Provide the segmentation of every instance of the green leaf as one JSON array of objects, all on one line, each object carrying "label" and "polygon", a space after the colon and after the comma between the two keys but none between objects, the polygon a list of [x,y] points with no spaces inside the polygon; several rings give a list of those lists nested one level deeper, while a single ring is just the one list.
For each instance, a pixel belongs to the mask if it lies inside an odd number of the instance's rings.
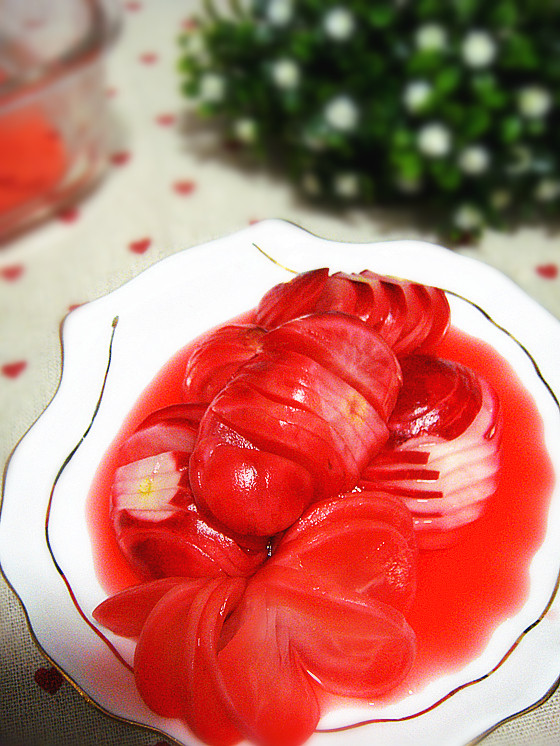
[{"label": "green leaf", "polygon": [[385,28],[391,24],[395,16],[395,11],[394,7],[387,3],[382,4],[378,2],[368,9],[368,18],[372,26],[379,28]]},{"label": "green leaf", "polygon": [[396,151],[391,154],[391,161],[398,172],[400,177],[404,179],[413,181],[419,178],[423,171],[423,164],[422,159],[418,153],[414,151],[409,150],[405,151]]},{"label": "green leaf", "polygon": [[409,130],[402,128],[397,128],[392,135],[392,142],[395,147],[399,149],[406,148],[413,144],[415,140],[415,135]]},{"label": "green leaf", "polygon": [[464,121],[462,131],[462,133],[468,141],[469,140],[476,139],[486,132],[487,132],[491,125],[492,121],[491,114],[485,109],[481,107],[475,108],[471,107],[471,108],[464,110]]},{"label": "green leaf", "polygon": [[524,35],[520,33],[514,33],[506,37],[500,58],[503,65],[516,70],[534,70],[539,68],[539,59],[531,39],[528,35]]},{"label": "green leaf", "polygon": [[444,191],[454,191],[460,186],[462,179],[462,175],[458,167],[454,164],[450,163],[446,160],[432,161],[430,170],[435,180]]},{"label": "green leaf", "polygon": [[492,22],[501,29],[510,28],[516,25],[518,20],[519,14],[517,3],[512,0],[503,0],[502,2],[498,2],[491,13]]},{"label": "green leaf", "polygon": [[500,124],[501,140],[506,143],[512,143],[519,139],[522,133],[523,127],[523,123],[519,116],[511,115],[503,120]]},{"label": "green leaf", "polygon": [[456,89],[461,79],[461,70],[457,67],[446,67],[437,74],[434,83],[436,91],[440,94],[447,95]]}]

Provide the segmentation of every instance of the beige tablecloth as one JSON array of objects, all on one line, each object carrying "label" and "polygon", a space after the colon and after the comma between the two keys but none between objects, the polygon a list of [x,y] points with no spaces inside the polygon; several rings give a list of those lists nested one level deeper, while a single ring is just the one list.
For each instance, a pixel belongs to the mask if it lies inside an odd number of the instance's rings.
[{"label": "beige tablecloth", "polygon": [[[246,226],[251,221],[272,217],[287,219],[319,235],[346,241],[372,241],[389,237],[432,238],[405,216],[370,210],[351,210],[338,214],[303,203],[283,180],[262,170],[240,167],[236,157],[211,133],[195,123],[179,93],[176,69],[178,34],[198,4],[190,0],[145,0],[123,3],[124,26],[122,34],[107,63],[107,89],[113,129],[112,164],[101,188],[74,209],[0,248],[0,458],[4,463],[17,443],[53,397],[61,371],[59,324],[70,308],[109,292],[165,256]],[[154,746],[164,740],[157,735],[111,720],[81,698],[69,683],[61,681],[31,639],[22,607],[4,580],[0,580],[0,743],[6,746]],[[510,235],[489,232],[478,247],[462,247],[459,251],[499,268],[554,314],[560,318],[560,239],[541,228],[529,228]],[[560,697],[558,693],[537,709],[497,729],[484,741],[487,746],[510,744],[560,744]]]}]

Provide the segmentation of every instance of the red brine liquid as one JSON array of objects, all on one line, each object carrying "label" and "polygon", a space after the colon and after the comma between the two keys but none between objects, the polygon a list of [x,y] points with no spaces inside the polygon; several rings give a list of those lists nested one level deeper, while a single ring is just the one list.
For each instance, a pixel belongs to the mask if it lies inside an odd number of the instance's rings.
[{"label": "red brine liquid", "polygon": [[[461,668],[483,651],[492,633],[500,623],[516,614],[526,600],[529,588],[529,564],[545,537],[546,517],[554,481],[553,469],[544,444],[543,424],[534,402],[508,363],[489,345],[453,328],[436,350],[436,355],[464,364],[486,379],[496,389],[503,411],[503,467],[497,492],[490,498],[485,514],[473,523],[461,529],[460,540],[445,549],[420,550],[418,565],[418,592],[407,618],[417,637],[417,657],[409,677],[389,696],[392,701],[420,689],[429,680]],[[116,542],[110,518],[110,492],[119,447],[149,413],[156,409],[183,401],[182,384],[186,362],[193,347],[193,342],[176,354],[142,394],[101,463],[89,496],[88,516],[98,577],[109,595],[140,581],[121,554]],[[242,321],[252,321],[249,313]]]}]

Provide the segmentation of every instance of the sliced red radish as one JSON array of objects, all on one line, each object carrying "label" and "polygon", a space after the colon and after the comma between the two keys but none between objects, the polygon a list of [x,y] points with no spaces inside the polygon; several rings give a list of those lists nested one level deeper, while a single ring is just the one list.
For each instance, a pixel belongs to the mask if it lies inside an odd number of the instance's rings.
[{"label": "sliced red radish", "polygon": [[165,453],[125,465],[116,470],[113,487],[111,515],[118,545],[131,564],[146,579],[170,576],[210,577],[223,574],[244,576],[253,572],[266,558],[266,541],[238,535],[201,514],[194,503],[188,480],[188,453]]},{"label": "sliced red radish", "polygon": [[240,606],[224,630],[224,645],[218,655],[219,669],[230,710],[239,729],[249,741],[268,746],[301,746],[311,735],[319,722],[320,710],[313,683],[291,641],[292,630],[278,600],[270,598],[260,587],[256,592],[247,592]]},{"label": "sliced red radish", "polygon": [[176,451],[191,452],[193,448],[196,434],[200,420],[205,410],[205,405],[194,403],[173,405],[154,411],[143,421],[132,435],[128,437],[121,447],[118,456],[118,460],[121,465],[169,451]]},{"label": "sliced red radish", "polygon": [[154,608],[146,620],[135,651],[134,670],[136,685],[144,701],[155,712],[165,717],[184,719],[198,737],[215,746],[228,746],[240,740],[240,735],[225,709],[216,685],[217,655],[217,643],[225,617],[240,599],[245,583],[239,579],[209,580],[194,596],[190,587],[180,585],[169,591]]},{"label": "sliced red radish", "polygon": [[378,332],[399,355],[408,354],[417,349],[431,349],[444,337],[449,325],[450,311],[445,293],[440,289],[397,278],[379,275],[369,270],[364,270],[359,274],[338,272],[328,277],[328,270],[323,269],[299,275],[290,282],[277,285],[265,295],[257,311],[257,322],[266,328],[272,329],[288,321],[305,315],[331,311],[340,312],[358,317]]},{"label": "sliced red radish", "polygon": [[497,490],[501,460],[501,411],[496,394],[487,382],[459,364],[422,355],[403,360],[404,384],[390,422],[391,440],[383,452],[363,471],[360,483],[366,489],[378,489],[400,496],[412,512],[422,542],[434,543],[430,534],[456,529],[477,519],[483,512],[486,501]]},{"label": "sliced red radish", "polygon": [[[402,611],[410,607],[416,591],[416,547],[411,514],[400,499],[389,495],[364,491],[340,496],[315,503],[302,516],[282,537],[268,566],[296,569],[304,577],[306,586],[318,588],[329,597],[339,595],[354,595],[358,598],[374,598]],[[266,577],[267,569],[263,568],[259,576]]]},{"label": "sliced red radish", "polygon": [[146,582],[126,589],[108,598],[94,609],[92,615],[97,622],[118,635],[133,638],[138,637],[149,615],[158,602],[172,589],[180,585],[185,589],[190,588],[193,596],[207,583],[206,579],[195,579],[170,577]]},{"label": "sliced red radish", "polygon": [[264,335],[261,340],[262,351],[244,365],[211,403],[202,421],[189,469],[190,481],[196,503],[234,531],[259,535],[275,534],[291,525],[311,502],[354,487],[361,470],[387,439],[386,416],[394,404],[401,382],[400,366],[391,350],[379,336],[358,319],[340,314],[329,313],[309,316],[290,322]]},{"label": "sliced red radish", "polygon": [[343,380],[364,396],[379,412],[382,417],[387,417],[393,409],[401,383],[400,367],[395,356],[384,340],[359,319],[341,313],[323,313],[311,315],[291,321],[273,330],[263,337],[262,348],[264,352],[275,353],[294,351],[307,356]]},{"label": "sliced red radish", "polygon": [[262,298],[256,310],[256,323],[267,329],[271,329],[289,320],[305,314],[313,312],[316,301],[319,299],[327,281],[329,271],[327,267],[300,274],[288,282],[279,284],[270,289]]},{"label": "sliced red radish", "polygon": [[227,325],[219,328],[209,334],[196,346],[188,360],[183,385],[184,396],[188,400],[195,401],[210,402],[232,377],[243,363],[253,357],[260,349],[260,341],[266,330],[253,324]]}]

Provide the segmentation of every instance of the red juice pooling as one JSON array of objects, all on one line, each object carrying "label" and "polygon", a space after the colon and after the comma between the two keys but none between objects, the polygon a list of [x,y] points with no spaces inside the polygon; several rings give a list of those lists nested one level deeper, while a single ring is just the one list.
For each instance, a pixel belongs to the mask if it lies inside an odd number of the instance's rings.
[{"label": "red juice pooling", "polygon": [[[417,636],[417,658],[410,675],[390,696],[419,687],[431,677],[459,668],[482,652],[493,630],[522,606],[528,591],[530,561],[544,538],[546,514],[554,479],[552,467],[544,446],[543,425],[534,403],[506,361],[487,344],[453,328],[436,350],[440,356],[462,363],[486,378],[498,393],[504,413],[503,464],[499,487],[481,518],[461,530],[461,540],[446,549],[419,551],[418,588],[413,606],[407,617]],[[105,588],[112,593],[139,582],[117,547],[109,516],[110,494],[118,448],[141,421],[157,408],[181,402],[184,370],[194,343],[177,352],[139,399],[100,467],[89,497],[89,517],[98,574]]]}]

